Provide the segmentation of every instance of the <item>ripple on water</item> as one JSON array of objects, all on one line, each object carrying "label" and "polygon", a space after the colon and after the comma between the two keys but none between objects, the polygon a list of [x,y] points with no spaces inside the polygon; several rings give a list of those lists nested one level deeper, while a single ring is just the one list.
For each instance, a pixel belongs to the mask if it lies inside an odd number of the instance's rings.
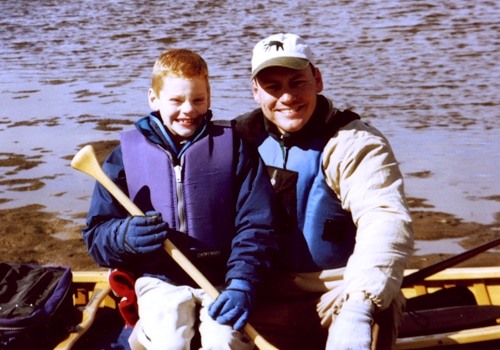
[{"label": "ripple on water", "polygon": [[[407,176],[405,187],[410,197],[426,198],[435,210],[452,213],[467,220],[491,222],[500,210],[499,202],[490,198],[500,195],[497,184],[500,180],[500,141],[496,132],[500,127],[498,92],[500,88],[500,2],[462,0],[438,2],[378,1],[270,1],[258,0],[243,2],[195,1],[167,2],[157,7],[146,1],[92,0],[0,1],[0,36],[3,40],[0,52],[0,96],[2,107],[0,118],[0,137],[11,153],[29,157],[42,154],[43,164],[12,172],[13,167],[3,167],[2,181],[50,177],[55,173],[66,174],[47,181],[43,188],[7,201],[0,199],[0,207],[42,199],[56,209],[85,208],[84,198],[90,194],[93,182],[79,177],[69,168],[67,156],[75,153],[82,144],[100,140],[116,140],[118,132],[149,111],[147,96],[152,65],[159,52],[174,46],[194,49],[204,56],[210,66],[213,110],[216,118],[231,118],[256,106],[251,95],[249,75],[252,46],[259,39],[273,32],[297,31],[313,45],[317,64],[323,75],[326,95],[331,96],[338,108],[351,108],[384,132],[391,141],[404,174],[433,174],[426,177]],[[43,153],[35,151],[39,146],[52,152]],[[0,185],[0,195],[6,193]]]}]

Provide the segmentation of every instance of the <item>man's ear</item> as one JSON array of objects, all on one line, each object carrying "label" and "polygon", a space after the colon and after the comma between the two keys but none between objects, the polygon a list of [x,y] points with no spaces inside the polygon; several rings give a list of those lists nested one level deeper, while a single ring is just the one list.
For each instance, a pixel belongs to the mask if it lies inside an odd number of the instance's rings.
[{"label": "man's ear", "polygon": [[150,108],[154,111],[158,111],[159,109],[158,103],[159,99],[154,90],[152,89],[154,88],[150,88],[148,91],[148,100]]},{"label": "man's ear", "polygon": [[316,84],[316,93],[320,93],[323,89],[324,87],[321,73],[319,69],[317,68],[315,68],[314,76]]},{"label": "man's ear", "polygon": [[252,89],[253,97],[255,102],[260,105],[260,97],[258,93],[258,84],[255,78],[254,80],[253,78],[252,83]]}]

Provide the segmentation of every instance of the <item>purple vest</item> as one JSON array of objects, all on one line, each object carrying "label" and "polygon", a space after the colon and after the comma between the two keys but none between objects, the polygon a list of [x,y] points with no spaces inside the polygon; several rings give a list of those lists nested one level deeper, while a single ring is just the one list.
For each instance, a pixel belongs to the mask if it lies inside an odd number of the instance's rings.
[{"label": "purple vest", "polygon": [[[130,198],[144,211],[156,210],[162,213],[163,219],[172,228],[179,230],[182,221],[186,223],[184,239],[186,247],[199,258],[224,255],[230,251],[232,238],[235,234],[235,222],[236,195],[234,191],[234,178],[235,174],[233,129],[225,127],[215,126],[211,124],[207,135],[194,143],[186,150],[179,161],[175,161],[175,156],[168,154],[166,150],[148,140],[137,130],[120,133],[122,151],[128,189]],[[175,164],[179,165],[180,172],[176,175]]]}]

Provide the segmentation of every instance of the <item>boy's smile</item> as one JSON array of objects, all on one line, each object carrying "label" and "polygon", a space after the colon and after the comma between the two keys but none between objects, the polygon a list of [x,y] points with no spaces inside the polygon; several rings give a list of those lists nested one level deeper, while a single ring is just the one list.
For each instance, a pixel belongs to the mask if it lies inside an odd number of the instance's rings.
[{"label": "boy's smile", "polygon": [[150,107],[154,110],[159,111],[164,124],[173,136],[175,142],[179,142],[188,138],[194,135],[203,121],[203,118],[207,112],[210,105],[210,100],[209,89],[206,80],[201,77],[196,77],[188,79],[171,76],[168,76],[163,79],[163,87],[157,95],[153,89],[148,91]]}]

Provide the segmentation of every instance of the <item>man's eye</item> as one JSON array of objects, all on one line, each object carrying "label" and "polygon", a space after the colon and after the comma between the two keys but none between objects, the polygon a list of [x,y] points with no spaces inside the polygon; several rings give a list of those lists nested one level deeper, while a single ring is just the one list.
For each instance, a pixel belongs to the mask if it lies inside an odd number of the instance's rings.
[{"label": "man's eye", "polygon": [[265,84],[264,89],[268,90],[271,90],[275,91],[279,89],[279,85],[275,84],[268,84],[270,85],[266,85]]},{"label": "man's eye", "polygon": [[295,88],[299,88],[303,86],[303,85],[307,83],[306,82],[305,80],[298,80],[300,81],[296,81],[292,82],[291,86]]}]

